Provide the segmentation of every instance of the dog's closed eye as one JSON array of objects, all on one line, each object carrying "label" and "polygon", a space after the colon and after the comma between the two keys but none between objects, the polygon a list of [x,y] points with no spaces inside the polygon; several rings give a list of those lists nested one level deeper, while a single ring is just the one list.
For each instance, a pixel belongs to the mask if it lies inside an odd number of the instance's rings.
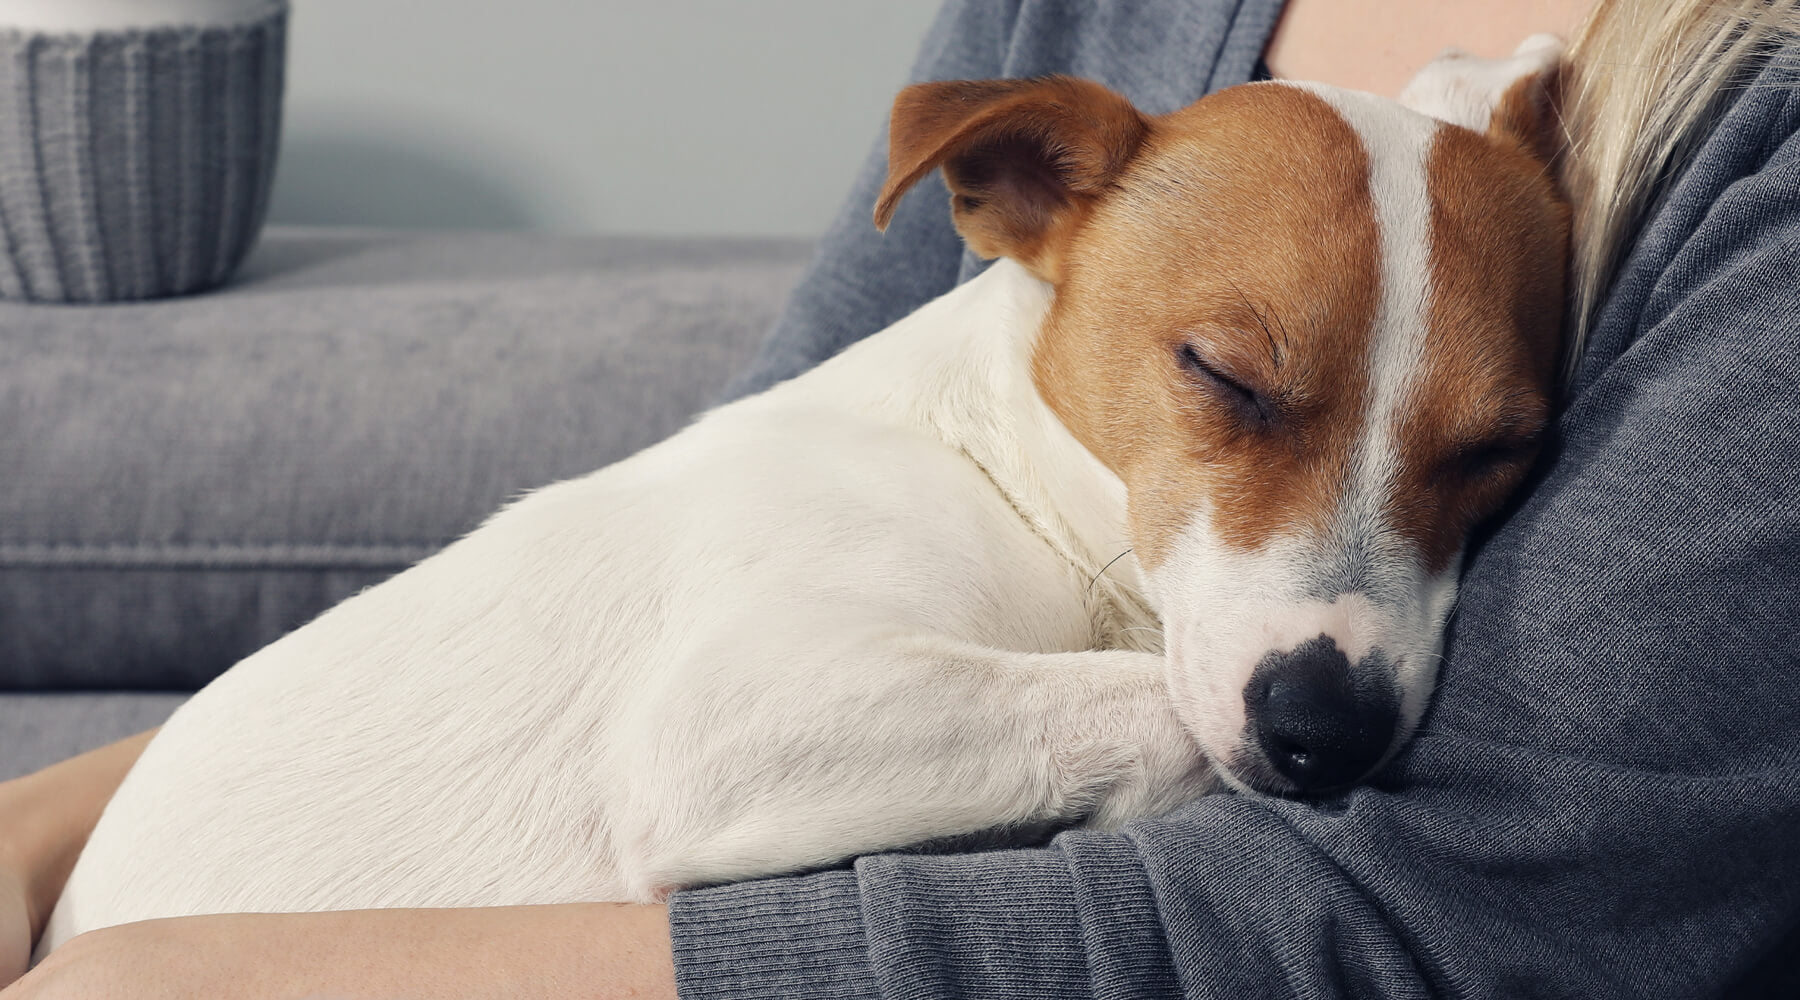
[{"label": "dog's closed eye", "polygon": [[1462,445],[1452,453],[1447,471],[1468,480],[1480,480],[1514,468],[1532,458],[1536,453],[1539,443],[1536,438],[1476,442]]},{"label": "dog's closed eye", "polygon": [[1194,345],[1182,342],[1177,349],[1177,360],[1180,367],[1190,375],[1191,379],[1224,403],[1233,415],[1248,426],[1261,427],[1273,423],[1280,414],[1267,394],[1226,373],[1218,366],[1206,360]]}]

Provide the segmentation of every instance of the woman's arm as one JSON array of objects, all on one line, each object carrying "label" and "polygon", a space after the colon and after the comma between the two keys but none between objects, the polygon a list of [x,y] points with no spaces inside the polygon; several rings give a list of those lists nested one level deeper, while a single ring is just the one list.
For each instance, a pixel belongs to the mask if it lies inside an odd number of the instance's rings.
[{"label": "woman's arm", "polygon": [[240,914],[155,920],[103,929],[75,938],[14,986],[0,993],[0,1000],[71,1000],[104,997],[156,1000],[227,996],[252,1000],[315,996],[433,1000],[454,998],[675,1000],[676,991],[665,907],[628,904],[573,904],[475,909],[371,910],[294,914]]},{"label": "woman's arm", "polygon": [[1465,578],[1428,727],[1375,783],[1325,807],[1246,796],[1214,796],[1120,836],[1073,832],[1044,850],[949,858],[875,856],[847,871],[674,895],[671,921],[683,989],[693,996],[871,998],[898,982],[911,997],[1020,996],[1056,1000],[1157,996],[1800,996],[1800,853],[1793,847],[1800,802],[1800,706],[1794,622],[1800,621],[1800,428],[1800,296],[1792,277],[1800,239],[1800,102],[1788,50],[1770,64],[1765,80],[1737,92],[1650,224],[1616,283],[1559,429],[1557,454],[1533,493],[1474,555]]},{"label": "woman's arm", "polygon": [[23,973],[31,951],[88,837],[115,790],[155,733],[151,730],[60,763],[30,775],[0,783],[0,984],[9,983]]},{"label": "woman's arm", "polygon": [[[76,938],[0,996],[12,1000],[111,996],[152,997],[234,996],[579,997],[675,998],[675,986],[665,907],[610,904],[454,910],[374,910],[302,914],[239,914],[159,920],[113,927]],[[111,796],[154,734],[152,730],[0,785],[0,987],[23,976],[32,949],[84,845]]]}]

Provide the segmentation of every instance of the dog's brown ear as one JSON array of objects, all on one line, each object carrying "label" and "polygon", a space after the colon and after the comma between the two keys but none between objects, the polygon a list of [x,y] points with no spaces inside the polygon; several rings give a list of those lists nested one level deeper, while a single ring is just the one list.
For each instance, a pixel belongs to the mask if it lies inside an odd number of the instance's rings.
[{"label": "dog's brown ear", "polygon": [[1399,96],[1400,104],[1438,119],[1487,134],[1490,139],[1516,144],[1547,165],[1555,163],[1566,143],[1559,111],[1564,72],[1564,43],[1554,35],[1540,34],[1525,39],[1508,58],[1481,59],[1459,49],[1449,49],[1420,70]]},{"label": "dog's brown ear", "polygon": [[1148,134],[1149,122],[1124,97],[1096,83],[1066,76],[1023,80],[959,81],[917,84],[899,94],[891,117],[888,176],[873,213],[877,227],[885,230],[902,195],[932,170],[941,167],[951,192],[954,223],[970,248],[983,257],[1011,256],[1048,281],[1059,279],[1061,249],[1096,197],[1116,180]]},{"label": "dog's brown ear", "polygon": [[1496,103],[1487,130],[1489,137],[1515,140],[1546,165],[1555,163],[1566,145],[1560,111],[1560,89],[1563,79],[1562,63],[1556,63],[1536,72],[1521,77],[1511,84]]}]

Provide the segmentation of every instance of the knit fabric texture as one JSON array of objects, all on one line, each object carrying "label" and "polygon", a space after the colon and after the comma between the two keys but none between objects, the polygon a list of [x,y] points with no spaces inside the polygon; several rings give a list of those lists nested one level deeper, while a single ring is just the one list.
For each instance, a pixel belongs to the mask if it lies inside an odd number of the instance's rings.
[{"label": "knit fabric texture", "polygon": [[161,297],[209,289],[223,283],[248,253],[262,225],[269,201],[280,132],[287,14],[285,7],[261,20],[242,25],[56,35],[0,30],[0,299],[35,302],[92,303]]},{"label": "knit fabric texture", "polygon": [[[1069,832],[1044,848],[946,857],[869,856],[847,870],[676,894],[670,908],[679,985],[686,998],[1221,998],[1460,997],[1682,998],[1800,996],[1800,503],[1800,285],[1800,90],[1789,57],[1741,90],[1659,205],[1615,285],[1534,486],[1473,553],[1446,646],[1440,689],[1416,739],[1371,785],[1316,803],[1220,793],[1119,833]],[[1069,40],[983,24],[975,11],[1066,15],[1073,32],[1101,31],[1085,5],[952,3],[956,51],[983,50],[1041,69],[1068,69]],[[809,315],[835,315],[825,301],[849,284],[864,298],[885,295],[882,279],[836,273],[827,243],[815,282],[795,294]],[[1190,61],[1119,44],[1115,54],[1193,83],[1217,76],[1191,58],[1219,48],[1170,30]],[[1267,26],[1273,4],[1145,2],[1132,11],[1176,26],[1202,9]],[[798,335],[779,326],[761,372],[806,364],[845,327]],[[936,250],[906,273],[954,272],[957,260]]]}]

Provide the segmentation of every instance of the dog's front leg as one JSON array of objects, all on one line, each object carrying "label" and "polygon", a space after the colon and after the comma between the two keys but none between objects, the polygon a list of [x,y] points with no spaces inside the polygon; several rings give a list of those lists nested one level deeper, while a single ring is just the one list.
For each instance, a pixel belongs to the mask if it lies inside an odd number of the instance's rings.
[{"label": "dog's front leg", "polygon": [[806,869],[862,854],[981,831],[1082,823],[1105,828],[1168,809],[1215,787],[1216,777],[1169,707],[1159,656],[1119,651],[1037,654],[1000,651],[934,637],[883,642],[822,660],[817,655],[764,670],[708,671],[707,684],[675,685],[645,721],[644,757],[633,762],[633,801],[620,814],[623,869],[634,896],[656,898],[670,889]]}]

